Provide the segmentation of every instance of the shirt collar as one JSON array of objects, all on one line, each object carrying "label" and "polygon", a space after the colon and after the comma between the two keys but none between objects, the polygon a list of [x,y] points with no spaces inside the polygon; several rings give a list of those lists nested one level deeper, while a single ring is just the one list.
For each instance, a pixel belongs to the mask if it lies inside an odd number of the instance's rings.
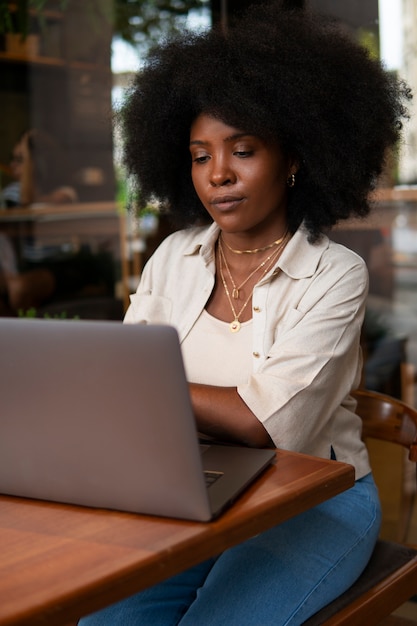
[{"label": "shirt collar", "polygon": [[314,275],[323,253],[329,248],[329,238],[325,235],[321,235],[317,242],[311,244],[308,240],[308,232],[302,224],[286,246],[282,254],[277,263],[277,266],[290,277],[296,279],[308,278]]},{"label": "shirt collar", "polygon": [[[324,252],[329,247],[329,240],[326,235],[322,235],[318,241],[314,243],[308,242],[308,232],[302,224],[286,246],[276,265],[278,267],[291,278],[298,279],[311,277],[315,273],[320,260]],[[199,235],[186,249],[184,254],[188,256],[200,253],[206,264],[208,264],[213,261],[215,244],[218,238],[220,230],[216,223],[212,223],[209,227],[201,227]]]},{"label": "shirt collar", "polygon": [[205,226],[200,228],[200,231],[189,246],[185,249],[184,256],[191,256],[199,253],[203,258],[206,264],[210,263],[214,258],[215,244],[219,236],[220,229],[214,221],[209,227]]}]

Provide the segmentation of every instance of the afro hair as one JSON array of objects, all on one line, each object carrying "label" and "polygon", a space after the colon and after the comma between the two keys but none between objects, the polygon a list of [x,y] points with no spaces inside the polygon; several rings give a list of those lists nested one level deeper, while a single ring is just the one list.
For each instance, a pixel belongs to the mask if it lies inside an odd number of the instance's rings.
[{"label": "afro hair", "polygon": [[370,209],[370,193],[383,169],[388,149],[397,147],[411,94],[406,84],[390,73],[340,26],[331,20],[307,10],[285,9],[280,1],[252,8],[225,33],[216,28],[199,35],[186,32],[152,50],[143,69],[135,77],[121,111],[125,164],[129,173],[137,184],[143,203],[157,197],[168,210],[177,226],[182,227],[209,219],[192,186],[189,135],[192,122],[201,113],[212,115],[227,124],[267,139],[278,140],[284,151],[297,159],[300,166],[295,187],[290,190],[288,209],[289,228],[293,233],[303,221],[313,241],[341,220],[354,216],[366,216]]}]

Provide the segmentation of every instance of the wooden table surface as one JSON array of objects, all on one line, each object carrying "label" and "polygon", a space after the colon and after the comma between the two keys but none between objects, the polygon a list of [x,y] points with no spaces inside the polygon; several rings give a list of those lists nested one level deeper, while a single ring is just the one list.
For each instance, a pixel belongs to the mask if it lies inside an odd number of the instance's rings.
[{"label": "wooden table surface", "polygon": [[61,626],[166,578],[300,513],[352,486],[354,482],[354,470],[350,465],[278,450],[276,464],[269,468],[239,499],[231,508],[218,519],[209,523],[192,522],[16,498],[0,495],[0,626],[23,625]]}]

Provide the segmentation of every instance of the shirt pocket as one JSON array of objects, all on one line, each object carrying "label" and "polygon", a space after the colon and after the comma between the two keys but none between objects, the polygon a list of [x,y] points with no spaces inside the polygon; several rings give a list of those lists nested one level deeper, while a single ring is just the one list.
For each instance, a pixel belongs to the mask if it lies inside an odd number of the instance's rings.
[{"label": "shirt pocket", "polygon": [[130,317],[132,321],[137,323],[160,324],[170,324],[172,309],[172,303],[168,298],[161,296],[150,294],[134,294],[130,296],[132,314]]},{"label": "shirt pocket", "polygon": [[303,319],[305,315],[305,312],[301,310],[295,308],[291,308],[286,314],[280,322],[276,329],[275,338],[288,332],[294,329]]}]

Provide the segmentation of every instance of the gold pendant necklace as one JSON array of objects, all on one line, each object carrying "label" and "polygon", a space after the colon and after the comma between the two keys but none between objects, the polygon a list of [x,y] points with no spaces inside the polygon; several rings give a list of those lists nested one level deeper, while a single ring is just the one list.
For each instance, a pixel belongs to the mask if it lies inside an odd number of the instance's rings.
[{"label": "gold pendant necklace", "polygon": [[241,285],[237,288],[232,277],[222,246],[220,238],[219,237],[218,246],[218,261],[219,271],[223,286],[234,318],[229,325],[230,331],[233,333],[239,332],[241,326],[240,317],[246,308],[253,295],[255,284],[238,313],[236,310],[223,272],[223,264],[225,266],[233,288],[232,293],[238,292],[242,287],[255,273],[264,268],[261,278],[266,275],[273,265],[287,242],[287,239],[283,240],[282,245],[265,259],[245,280]]},{"label": "gold pendant necklace", "polygon": [[248,281],[261,269],[269,262],[271,258],[277,254],[281,248],[275,250],[254,269],[242,283],[238,287],[235,283],[233,278],[223,251],[222,242],[220,237],[218,242],[220,253],[231,283],[233,288],[232,291],[232,295],[233,299],[239,299],[239,292]]},{"label": "gold pendant necklace", "polygon": [[249,296],[238,313],[236,311],[234,307],[232,299],[223,273],[222,256],[223,256],[220,249],[220,244],[218,257],[219,261],[219,270],[224,289],[234,318],[229,325],[230,330],[233,334],[239,331],[241,327],[241,323],[239,322],[239,318],[242,313],[246,307],[252,295],[251,292]]}]

